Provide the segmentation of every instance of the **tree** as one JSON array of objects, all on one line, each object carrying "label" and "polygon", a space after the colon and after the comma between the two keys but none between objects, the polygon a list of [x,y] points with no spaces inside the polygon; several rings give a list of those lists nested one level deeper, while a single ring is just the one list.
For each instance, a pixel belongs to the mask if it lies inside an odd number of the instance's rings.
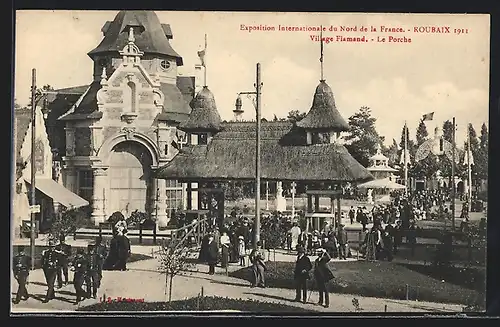
[{"label": "tree", "polygon": [[[438,164],[440,170],[443,176],[445,176],[449,177],[449,180],[448,185],[449,183],[450,185],[452,176],[451,171],[451,162],[448,158],[447,156],[442,156]],[[447,120],[443,123],[442,132],[443,130],[443,139],[448,142],[453,143],[453,124],[451,121]]]},{"label": "tree", "polygon": [[276,214],[272,217],[268,217],[262,222],[261,233],[262,239],[264,242],[265,249],[270,253],[270,250],[273,250],[274,258],[275,263],[276,261],[275,250],[282,245],[284,240],[283,238],[285,234],[283,232],[280,225],[279,220]]},{"label": "tree", "polygon": [[159,269],[160,273],[165,274],[165,294],[167,294],[167,288],[168,290],[168,302],[171,302],[174,277],[178,275],[182,272],[189,271],[194,266],[189,257],[190,251],[188,247],[183,244],[186,237],[180,240],[172,239],[168,244],[160,246],[159,255],[160,266]]},{"label": "tree", "polygon": [[477,167],[477,172],[478,178],[484,179],[488,179],[488,141],[489,137],[487,125],[484,122],[481,127],[481,132],[480,136],[479,149],[477,156],[477,160],[475,160]]},{"label": "tree", "polygon": [[[299,111],[300,110],[293,110],[289,111],[286,119],[291,122],[295,123],[303,119],[307,114],[307,113]],[[281,119],[279,120],[283,120],[285,119]]]},{"label": "tree", "polygon": [[66,236],[74,232],[86,224],[88,215],[87,210],[88,209],[84,207],[75,209],[69,209],[69,210],[64,207],[62,207],[58,213],[54,214],[50,228],[49,228],[47,241],[52,241],[57,242],[61,236]]},{"label": "tree", "polygon": [[[469,138],[468,141],[470,141],[470,149],[472,154],[474,166],[473,164],[471,168],[473,184],[477,185],[478,180],[478,172],[480,164],[480,145],[478,137],[473,125],[469,122],[468,127]],[[467,140],[464,146],[465,151],[467,151]],[[467,161],[464,162],[467,164]],[[466,160],[466,158],[463,159]]]},{"label": "tree", "polygon": [[420,120],[419,126],[417,128],[416,134],[416,138],[417,146],[419,146],[423,144],[427,139],[428,137],[428,132],[425,124],[423,120]]},{"label": "tree", "polygon": [[376,118],[371,116],[371,111],[369,107],[361,107],[357,113],[349,117],[350,133],[345,137],[346,143],[346,147],[352,156],[366,168],[369,164],[369,157],[376,152],[377,145],[381,144],[383,141],[376,130],[375,127]]}]

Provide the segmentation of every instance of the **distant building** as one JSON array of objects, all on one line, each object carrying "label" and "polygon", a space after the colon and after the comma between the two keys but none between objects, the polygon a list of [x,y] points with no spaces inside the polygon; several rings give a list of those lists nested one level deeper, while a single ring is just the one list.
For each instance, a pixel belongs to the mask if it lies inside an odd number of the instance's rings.
[{"label": "distant building", "polygon": [[389,158],[388,158],[382,154],[380,145],[377,146],[376,154],[370,157],[369,160],[370,163],[367,169],[376,179],[380,179],[389,178],[394,179],[394,173],[399,171],[389,166]]}]

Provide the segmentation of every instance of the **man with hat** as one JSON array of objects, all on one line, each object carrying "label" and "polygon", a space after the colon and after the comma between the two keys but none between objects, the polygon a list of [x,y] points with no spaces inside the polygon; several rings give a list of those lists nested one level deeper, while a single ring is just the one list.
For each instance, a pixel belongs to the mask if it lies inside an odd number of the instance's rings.
[{"label": "man with hat", "polygon": [[27,281],[31,267],[31,257],[25,254],[24,247],[20,245],[18,254],[13,258],[13,270],[14,276],[18,283],[18,288],[14,302],[15,304],[19,303],[21,299],[23,300],[27,300],[29,296],[27,291],[26,286]]},{"label": "man with hat", "polygon": [[54,286],[59,266],[59,262],[60,258],[64,253],[60,251],[55,249],[55,243],[53,240],[49,240],[49,248],[42,252],[42,267],[48,287],[46,295],[44,302],[45,303],[55,298]]},{"label": "man with hat", "polygon": [[76,305],[83,299],[87,297],[88,293],[84,290],[83,285],[85,281],[88,286],[90,284],[90,280],[89,280],[87,272],[89,263],[89,261],[85,253],[83,248],[78,248],[77,253],[74,259],[73,263],[73,267],[75,272],[73,282],[75,288],[76,296]]},{"label": "man with hat", "polygon": [[261,250],[262,243],[259,240],[255,249],[253,249],[249,256],[249,259],[252,264],[252,270],[254,275],[254,279],[251,287],[260,287],[265,288],[265,272],[267,268],[264,262],[264,255]]},{"label": "man with hat", "polygon": [[68,264],[69,260],[68,260],[71,255],[71,245],[65,243],[65,238],[64,234],[60,234],[60,243],[54,248],[62,253],[58,261],[57,278],[58,288],[61,288],[63,284],[62,275],[64,275],[64,284],[67,285],[68,283]]},{"label": "man with hat", "polygon": [[298,255],[297,258],[294,273],[294,279],[296,286],[296,294],[295,301],[300,303],[301,299],[301,292],[303,297],[302,302],[305,303],[307,302],[307,280],[310,278],[309,273],[312,268],[311,260],[306,256],[305,250],[303,246],[299,245],[297,248]]},{"label": "man with hat", "polygon": [[87,293],[90,298],[91,295],[94,299],[97,298],[97,291],[99,287],[99,272],[100,258],[95,249],[95,245],[89,243],[88,248],[88,257],[87,282],[88,280],[87,287]]},{"label": "man with hat", "polygon": [[218,259],[218,254],[219,252],[218,245],[214,239],[214,235],[211,233],[209,235],[206,253],[207,257],[206,259],[209,266],[209,272],[207,272],[211,275],[215,274],[215,267],[217,263]]},{"label": "man with hat", "polygon": [[337,240],[339,245],[339,258],[345,260],[347,259],[347,247],[348,239],[347,232],[344,228],[344,224],[340,224],[338,230]]},{"label": "man with hat", "polygon": [[333,274],[327,265],[331,258],[327,251],[321,248],[321,253],[315,261],[314,274],[319,294],[319,298],[318,305],[323,305],[324,302],[324,307],[329,308],[329,294],[327,288],[327,282],[334,278]]}]

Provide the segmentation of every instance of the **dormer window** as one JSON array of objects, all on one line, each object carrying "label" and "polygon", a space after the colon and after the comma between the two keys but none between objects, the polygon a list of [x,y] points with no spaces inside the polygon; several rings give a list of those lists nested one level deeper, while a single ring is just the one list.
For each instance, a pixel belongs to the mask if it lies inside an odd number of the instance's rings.
[{"label": "dormer window", "polygon": [[202,134],[198,134],[198,144],[201,145],[207,145],[208,143],[208,134],[206,133],[200,133]]}]

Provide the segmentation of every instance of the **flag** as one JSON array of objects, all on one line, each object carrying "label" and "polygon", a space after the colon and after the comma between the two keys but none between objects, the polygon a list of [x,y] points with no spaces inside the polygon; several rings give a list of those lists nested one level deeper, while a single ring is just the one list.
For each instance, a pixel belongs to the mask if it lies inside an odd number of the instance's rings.
[{"label": "flag", "polygon": [[422,121],[428,121],[433,120],[433,118],[434,112],[429,113],[425,114],[424,114],[422,118]]},{"label": "flag", "polygon": [[321,25],[320,38],[320,62],[323,62],[323,42],[322,31],[322,27]]},{"label": "flag", "polygon": [[205,44],[204,49],[197,52],[198,56],[199,57],[201,61],[201,64],[204,68],[205,66],[205,60],[207,45],[207,36],[205,33]]}]

